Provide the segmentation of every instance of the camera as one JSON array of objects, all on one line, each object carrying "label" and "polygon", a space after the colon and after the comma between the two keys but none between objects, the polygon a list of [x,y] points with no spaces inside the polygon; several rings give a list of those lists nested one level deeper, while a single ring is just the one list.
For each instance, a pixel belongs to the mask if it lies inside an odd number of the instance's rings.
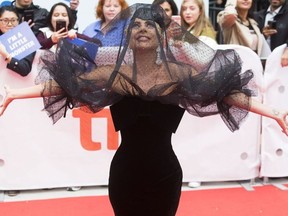
[{"label": "camera", "polygon": [[268,26],[273,29],[276,29],[277,28],[277,24],[275,20],[272,20],[268,21]]},{"label": "camera", "polygon": [[34,10],[24,10],[23,14],[24,20],[24,21],[29,22],[27,21],[31,20],[33,24],[34,20]]},{"label": "camera", "polygon": [[67,29],[66,28],[66,21],[64,20],[57,20],[56,23],[56,31],[58,31],[63,28]]}]

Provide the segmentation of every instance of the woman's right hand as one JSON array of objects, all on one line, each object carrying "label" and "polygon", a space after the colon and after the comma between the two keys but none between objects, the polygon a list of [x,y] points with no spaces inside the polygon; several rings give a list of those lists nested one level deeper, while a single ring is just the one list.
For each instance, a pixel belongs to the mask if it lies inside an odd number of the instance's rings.
[{"label": "woman's right hand", "polygon": [[55,44],[57,44],[60,39],[63,38],[64,38],[68,36],[68,32],[64,30],[66,29],[64,28],[61,29],[57,31],[52,33],[54,34],[51,35],[52,42]]},{"label": "woman's right hand", "polygon": [[2,115],[8,106],[13,100],[12,93],[11,89],[7,86],[5,84],[4,88],[6,95],[5,93],[5,98],[3,100],[1,105],[0,106],[0,116]]}]

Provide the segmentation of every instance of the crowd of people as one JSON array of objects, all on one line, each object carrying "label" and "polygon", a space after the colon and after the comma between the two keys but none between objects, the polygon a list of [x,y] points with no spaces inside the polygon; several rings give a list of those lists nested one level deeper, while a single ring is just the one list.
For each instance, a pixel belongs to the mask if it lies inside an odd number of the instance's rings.
[{"label": "crowd of people", "polygon": [[[47,71],[53,75],[53,80],[49,80],[30,88],[17,90],[6,87],[7,96],[0,110],[1,115],[13,100],[21,98],[61,96],[61,100],[67,97],[67,104],[72,103],[75,107],[86,106],[95,113],[106,106],[110,106],[116,130],[120,130],[123,141],[112,162],[109,183],[109,196],[116,215],[135,215],[136,210],[145,209],[145,215],[175,215],[179,201],[182,179],[181,167],[173,151],[170,147],[171,133],[175,132],[185,110],[194,115],[203,116],[220,113],[231,131],[236,130],[248,110],[276,120],[286,135],[287,129],[285,118],[288,113],[282,113],[251,100],[251,93],[245,87],[251,78],[251,73],[239,76],[240,71],[234,68],[238,59],[234,52],[215,52],[214,48],[218,43],[215,29],[206,13],[203,0],[183,0],[179,10],[173,0],[154,0],[151,5],[131,6],[124,0],[99,0],[95,8],[96,20],[87,25],[81,33],[76,31],[78,0],[71,0],[69,5],[58,3],[52,6],[50,11],[33,4],[32,0],[15,0],[11,4],[0,7],[0,34],[3,34],[25,20],[25,11],[33,10],[34,18],[27,21],[41,45],[41,49],[48,49],[55,55],[58,46],[62,46],[56,62],[48,56],[49,61],[45,65]],[[288,3],[284,0],[270,0],[270,6],[260,11],[255,11],[251,0],[227,0],[223,9],[216,18],[222,31],[224,43],[242,45],[250,48],[262,58],[267,57],[277,47],[288,42]],[[79,50],[72,55],[74,47],[62,38],[81,38],[88,41],[92,38],[97,40],[101,44],[96,57],[103,57],[102,67],[92,66],[96,63],[87,57],[87,50]],[[23,76],[29,75],[35,52],[20,60],[14,59],[6,50],[4,46],[0,44],[0,54],[7,63],[7,68]],[[59,97],[54,100],[48,100],[44,107],[51,117],[57,116]],[[132,181],[135,177],[143,180],[143,197],[138,198],[139,189],[135,190],[136,185]],[[78,95],[79,91],[75,92],[66,85],[68,80],[86,93]],[[288,47],[282,54],[281,64],[288,67]],[[221,62],[222,55],[232,56],[233,62]],[[79,82],[79,70],[90,68],[90,73],[83,73]],[[217,100],[217,108],[201,110],[203,106],[215,105]],[[206,64],[216,65],[212,72],[207,69]],[[225,81],[232,72],[236,80]],[[117,55],[117,61],[111,62],[111,55]],[[163,161],[158,164],[158,155],[163,155]],[[177,27],[172,21],[179,16]],[[58,76],[59,69],[67,79]],[[65,23],[58,29],[59,20]],[[225,64],[227,71],[222,70],[221,64]],[[136,141],[139,149],[132,147]],[[118,47],[116,53],[110,47]],[[55,65],[59,65],[60,60],[63,64],[56,69]],[[236,110],[229,114],[231,106]],[[226,87],[222,87],[220,76]],[[149,157],[151,164],[144,158]],[[202,42],[195,43],[195,38]],[[217,75],[218,79],[210,78]],[[202,53],[194,51],[200,49]],[[53,119],[54,123],[59,119]],[[161,178],[163,182],[157,182]],[[149,148],[145,147],[149,143]]]},{"label": "crowd of people", "polygon": [[[209,5],[205,5],[203,0],[183,0],[178,10],[177,4],[172,0],[155,0],[151,3],[161,6],[168,16],[172,19],[178,19],[178,23],[189,32],[205,43],[212,47],[218,44],[236,44],[245,46],[250,48],[258,54],[261,59],[266,59],[275,48],[283,44],[288,43],[288,25],[286,21],[288,14],[288,5],[286,0],[269,0],[252,2],[252,0],[229,0],[225,1],[219,0],[214,2],[220,7],[224,6],[222,11],[219,12],[217,18],[217,26],[213,26],[210,19],[205,12]],[[55,50],[59,39],[67,37],[72,39],[84,35],[91,38],[96,38],[100,40],[103,46],[118,46],[121,40],[118,36],[121,31],[121,24],[112,29],[104,28],[117,14],[128,7],[128,3],[124,0],[99,0],[95,8],[96,21],[91,23],[84,27],[82,32],[77,32],[78,28],[77,23],[77,11],[79,4],[79,0],[71,0],[69,6],[64,3],[57,3],[49,10],[33,4],[33,0],[28,1],[18,0],[10,2],[10,6],[6,3],[1,9],[0,20],[0,35],[24,21],[25,11],[33,11],[33,20],[27,20],[30,26],[41,45],[41,49],[48,49]],[[31,69],[31,65],[33,61],[35,53],[31,54],[21,61],[17,61],[9,56],[4,46],[0,46],[0,53],[7,62],[7,68],[23,76],[27,75]],[[284,50],[281,61],[282,66],[288,66],[288,49]],[[64,20],[66,24],[65,28],[60,29],[56,29],[56,22],[59,20]],[[8,13],[14,13],[13,22],[8,22],[9,18]],[[221,40],[216,36],[221,34]]]}]

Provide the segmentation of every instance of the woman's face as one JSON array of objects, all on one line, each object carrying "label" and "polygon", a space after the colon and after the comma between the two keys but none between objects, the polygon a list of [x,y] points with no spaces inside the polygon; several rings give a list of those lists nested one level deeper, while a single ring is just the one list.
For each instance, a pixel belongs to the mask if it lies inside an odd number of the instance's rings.
[{"label": "woman's face", "polygon": [[190,27],[194,26],[198,19],[201,13],[201,11],[197,3],[193,0],[186,0],[188,1],[184,1],[181,7],[182,7],[182,15],[184,20],[189,26]]},{"label": "woman's face", "polygon": [[67,11],[65,7],[61,5],[57,5],[59,6],[56,6],[52,14],[51,21],[51,23],[55,32],[56,28],[56,21],[59,20],[65,20],[66,22],[66,28],[68,28],[69,23],[69,19]]},{"label": "woman's face", "polygon": [[135,50],[155,50],[158,46],[158,41],[156,33],[155,25],[154,25],[153,21],[147,20],[143,20],[138,18],[137,17],[132,25],[131,30],[130,48]]},{"label": "woman's face", "polygon": [[164,2],[161,4],[160,5],[166,13],[168,17],[172,17],[173,13],[172,15],[172,10],[171,6],[168,2]]},{"label": "woman's face", "polygon": [[121,8],[122,9],[120,4],[118,0],[105,0],[105,2],[103,6],[103,14],[105,18],[106,23],[107,22],[110,22],[117,14],[121,12]]},{"label": "woman's face", "polygon": [[5,33],[19,24],[18,18],[16,14],[13,12],[9,11],[5,11],[0,18],[0,29],[2,33]]},{"label": "woman's face", "polygon": [[237,9],[240,10],[238,9],[243,10],[249,10],[252,6],[252,0],[237,0]]}]

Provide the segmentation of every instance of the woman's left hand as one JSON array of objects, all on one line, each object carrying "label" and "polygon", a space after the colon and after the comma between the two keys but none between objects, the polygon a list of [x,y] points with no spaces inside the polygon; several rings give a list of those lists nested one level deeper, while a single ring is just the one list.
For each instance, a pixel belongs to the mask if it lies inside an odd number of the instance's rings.
[{"label": "woman's left hand", "polygon": [[72,29],[68,31],[68,36],[67,37],[71,39],[73,39],[77,38],[77,34],[76,30]]},{"label": "woman's left hand", "polygon": [[13,99],[10,93],[10,88],[8,86],[4,86],[5,91],[6,95],[2,102],[2,104],[0,106],[0,116],[2,115],[8,106],[13,100]]},{"label": "woman's left hand", "polygon": [[286,134],[287,137],[288,135],[288,123],[287,121],[288,111],[286,112],[281,113],[277,111],[273,111],[275,112],[274,116],[275,115],[277,116],[275,120],[276,120],[279,125],[282,129],[282,132]]}]

